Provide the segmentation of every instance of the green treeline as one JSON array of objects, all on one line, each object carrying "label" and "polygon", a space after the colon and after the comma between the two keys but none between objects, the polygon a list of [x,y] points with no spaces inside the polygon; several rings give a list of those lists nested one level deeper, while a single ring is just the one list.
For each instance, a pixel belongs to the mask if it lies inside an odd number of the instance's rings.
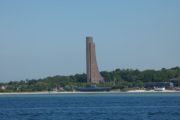
[{"label": "green treeline", "polygon": [[[175,67],[170,69],[161,68],[163,69],[157,71],[153,70],[148,70],[142,71],[130,69],[117,69],[114,71],[109,71],[111,72],[106,71],[102,71],[100,72],[101,74],[104,78],[106,83],[102,84],[96,84],[97,86],[102,87],[111,87],[114,89],[120,89],[136,87],[144,88],[147,82],[170,82],[171,77],[172,78],[178,78],[178,82],[173,86],[180,86],[180,69],[179,67]],[[0,83],[0,87],[4,86],[8,86],[4,90],[0,89],[0,92],[26,92],[47,91],[52,91],[54,87],[62,87],[66,90],[72,90],[75,86],[82,87],[86,87],[91,86],[89,85],[93,83],[86,83],[86,74],[82,73],[84,74],[78,74],[67,76],[59,76],[59,75],[42,79],[37,79],[39,80],[33,79],[29,80],[29,79],[18,81],[11,81],[8,83]]]}]

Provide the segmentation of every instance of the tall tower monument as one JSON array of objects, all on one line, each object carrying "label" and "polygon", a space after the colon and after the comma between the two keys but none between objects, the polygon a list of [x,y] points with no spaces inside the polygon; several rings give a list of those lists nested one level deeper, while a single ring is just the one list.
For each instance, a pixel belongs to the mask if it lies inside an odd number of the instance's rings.
[{"label": "tall tower monument", "polygon": [[94,83],[100,83],[104,82],[104,79],[99,72],[99,70],[97,64],[95,50],[95,43],[93,43],[93,38],[91,37],[86,37],[86,59],[87,75],[87,83],[91,82]]}]

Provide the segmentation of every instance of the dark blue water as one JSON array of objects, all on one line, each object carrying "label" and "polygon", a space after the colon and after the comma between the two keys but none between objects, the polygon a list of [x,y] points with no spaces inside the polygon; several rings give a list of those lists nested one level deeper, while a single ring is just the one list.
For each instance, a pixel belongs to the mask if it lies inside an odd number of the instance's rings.
[{"label": "dark blue water", "polygon": [[82,93],[76,94],[52,94],[30,95],[0,95],[0,120],[67,120],[71,119],[76,120],[96,120],[94,119],[101,120],[162,120],[160,119],[167,120],[180,120],[180,93],[107,93],[109,94],[101,93],[92,94],[90,93],[86,94]]}]

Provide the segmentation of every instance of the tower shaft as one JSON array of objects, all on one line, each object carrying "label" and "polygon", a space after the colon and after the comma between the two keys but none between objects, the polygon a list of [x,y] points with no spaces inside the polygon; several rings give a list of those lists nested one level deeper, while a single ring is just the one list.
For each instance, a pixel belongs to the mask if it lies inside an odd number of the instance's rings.
[{"label": "tower shaft", "polygon": [[104,82],[104,79],[99,72],[99,71],[96,59],[95,48],[95,43],[93,43],[93,38],[91,37],[86,37],[86,59],[87,75],[87,83],[91,82],[94,83],[100,83]]}]

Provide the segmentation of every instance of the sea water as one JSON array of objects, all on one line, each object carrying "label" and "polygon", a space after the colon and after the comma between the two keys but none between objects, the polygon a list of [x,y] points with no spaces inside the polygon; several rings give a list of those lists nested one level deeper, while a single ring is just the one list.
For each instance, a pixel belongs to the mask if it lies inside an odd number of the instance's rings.
[{"label": "sea water", "polygon": [[96,120],[94,119],[101,120],[163,120],[180,120],[180,93],[162,93],[156,92],[158,93],[75,93],[69,94],[71,93],[49,94],[34,94],[4,95],[0,95],[0,120]]}]

